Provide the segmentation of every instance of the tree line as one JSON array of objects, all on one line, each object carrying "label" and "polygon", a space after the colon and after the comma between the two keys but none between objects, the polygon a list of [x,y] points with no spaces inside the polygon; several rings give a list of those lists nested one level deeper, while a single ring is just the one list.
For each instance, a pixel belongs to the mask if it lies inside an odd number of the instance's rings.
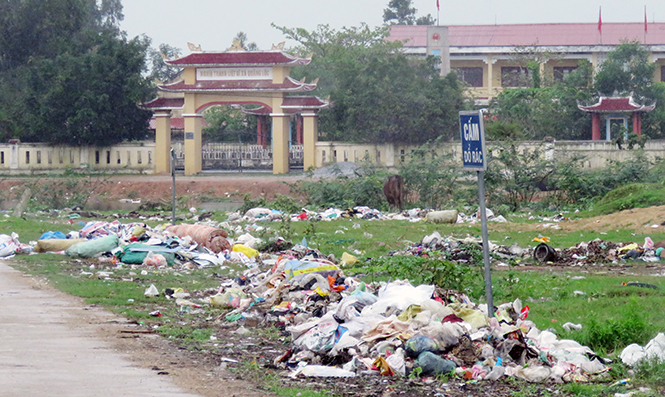
[{"label": "tree line", "polygon": [[[181,51],[164,43],[152,50],[148,37],[128,38],[118,25],[123,18],[121,0],[7,0],[0,3],[0,142],[14,138],[26,142],[46,142],[56,145],[109,145],[123,141],[145,139],[148,135],[148,124],[151,114],[136,105],[155,96],[154,80],[167,81],[178,78],[179,70],[166,67],[160,54],[173,57]],[[437,57],[410,57],[401,50],[402,43],[386,41],[390,24],[434,23],[430,15],[418,18],[410,0],[390,0],[383,14],[386,25],[374,28],[362,23],[357,27],[337,29],[322,24],[313,30],[272,25],[297,44],[288,51],[302,55],[312,54],[312,63],[292,69],[293,78],[319,79],[316,95],[330,100],[332,106],[320,112],[320,139],[364,143],[397,143],[420,144],[436,139],[453,140],[459,137],[458,112],[474,108],[473,98],[468,96],[465,83],[454,73],[440,77]],[[665,83],[653,83],[655,64],[648,61],[648,49],[636,42],[620,44],[596,72],[587,61],[558,82],[539,75],[540,65],[551,58],[536,47],[516,49],[515,56],[531,71],[527,87],[504,90],[490,105],[486,127],[490,138],[541,139],[548,136],[558,139],[590,139],[591,117],[577,109],[577,102],[593,102],[599,95],[632,94],[639,102],[656,101],[657,109],[643,116],[643,130],[646,137],[661,138],[665,118]],[[235,131],[255,131],[256,121],[235,109],[214,109],[209,112],[207,133],[211,139],[249,140]],[[241,31],[236,37],[249,51],[256,48]]]}]

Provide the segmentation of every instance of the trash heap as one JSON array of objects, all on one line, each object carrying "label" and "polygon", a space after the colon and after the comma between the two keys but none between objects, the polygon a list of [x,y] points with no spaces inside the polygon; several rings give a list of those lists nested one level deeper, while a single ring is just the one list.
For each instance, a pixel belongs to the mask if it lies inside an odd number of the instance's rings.
[{"label": "trash heap", "polygon": [[588,348],[572,340],[559,340],[553,332],[540,330],[527,318],[529,309],[518,300],[500,305],[492,318],[488,318],[486,305],[476,305],[464,294],[427,285],[412,286],[406,279],[369,285],[356,278],[346,277],[338,267],[315,251],[308,250],[299,254],[292,251],[281,255],[270,268],[262,270],[260,266],[247,270],[243,276],[224,282],[218,294],[209,298],[211,305],[231,309],[225,316],[227,321],[240,321],[244,324],[285,326],[292,339],[291,348],[275,360],[275,365],[291,369],[291,376],[351,377],[361,375],[406,376],[414,371],[421,376],[434,376],[454,372],[466,379],[495,380],[503,376],[517,377],[532,382],[583,382],[602,377],[608,369],[603,359],[597,356]]},{"label": "trash heap", "polygon": [[[340,219],[391,220],[407,220],[412,222],[427,221],[438,222],[435,220],[430,219],[432,213],[448,211],[433,211],[429,209],[424,209],[416,208],[394,213],[384,213],[377,209],[373,209],[366,206],[357,206],[343,210],[336,208],[329,208],[319,212],[303,209],[300,213],[286,214],[279,210],[259,207],[250,209],[243,215],[238,214],[230,217],[230,221],[234,222],[238,222],[242,221],[246,222],[281,221],[285,216],[294,222],[309,220],[322,221],[329,221]],[[444,223],[467,223],[472,224],[480,222],[480,215],[478,211],[470,215],[459,213],[454,210],[449,210],[455,214],[452,220]],[[490,209],[486,209],[487,221],[498,222],[508,222],[502,215],[496,216]]]},{"label": "trash heap", "polygon": [[81,222],[82,229],[65,234],[58,231],[44,233],[38,241],[33,241],[28,244],[20,243],[15,232],[11,236],[0,235],[0,257],[7,258],[19,252],[28,253],[43,253],[48,252],[65,254],[75,258],[95,258],[100,262],[107,262],[131,264],[140,264],[159,267],[172,266],[176,264],[192,268],[222,265],[228,260],[246,264],[253,264],[253,258],[260,254],[252,247],[261,241],[246,233],[233,240],[229,238],[226,231],[217,227],[201,224],[185,224],[170,226],[163,225],[153,228],[141,223],[133,223],[123,224],[116,220],[112,222],[100,221]]}]

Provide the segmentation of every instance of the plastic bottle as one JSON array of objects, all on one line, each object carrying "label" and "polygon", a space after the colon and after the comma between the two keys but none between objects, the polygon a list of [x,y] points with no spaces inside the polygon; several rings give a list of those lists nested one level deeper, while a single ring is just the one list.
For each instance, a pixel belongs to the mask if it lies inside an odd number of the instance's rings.
[{"label": "plastic bottle", "polygon": [[505,369],[502,365],[502,358],[498,357],[495,365],[492,370],[484,379],[486,380],[490,380],[494,381],[497,380],[504,375]]}]

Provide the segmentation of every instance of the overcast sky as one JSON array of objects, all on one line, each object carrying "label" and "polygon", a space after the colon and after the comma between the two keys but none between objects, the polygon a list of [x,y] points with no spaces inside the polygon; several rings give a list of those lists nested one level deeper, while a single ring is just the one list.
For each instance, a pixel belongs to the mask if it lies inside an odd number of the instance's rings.
[{"label": "overcast sky", "polygon": [[[123,0],[125,18],[121,27],[131,37],[144,34],[151,38],[153,47],[165,43],[183,50],[183,54],[188,54],[187,42],[201,45],[204,51],[226,50],[231,44],[232,38],[240,31],[245,31],[250,41],[256,42],[260,49],[268,50],[273,43],[284,41],[283,34],[271,27],[271,23],[292,28],[299,27],[312,30],[319,24],[327,24],[336,29],[346,26],[357,26],[361,21],[373,26],[382,25],[383,9],[387,7],[388,0],[157,0]],[[471,24],[496,24],[580,22],[597,23],[599,10],[602,5],[602,23],[619,22],[644,22],[644,5],[646,5],[648,22],[665,22],[665,0],[451,0],[440,0],[440,25]],[[413,0],[418,16],[429,14],[436,18],[437,13],[436,0]]]}]

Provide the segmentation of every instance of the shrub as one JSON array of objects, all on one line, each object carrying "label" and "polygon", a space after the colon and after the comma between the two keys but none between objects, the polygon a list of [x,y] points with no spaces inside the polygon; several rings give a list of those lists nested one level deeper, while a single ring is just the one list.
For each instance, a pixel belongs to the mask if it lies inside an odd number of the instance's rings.
[{"label": "shrub", "polygon": [[394,279],[408,279],[413,285],[424,284],[431,284],[439,286],[443,288],[464,291],[468,291],[475,290],[476,284],[481,280],[479,267],[460,265],[452,261],[443,259],[419,257],[420,256],[391,256],[371,259],[368,267],[361,269],[365,272],[379,273],[387,275]]},{"label": "shrub", "polygon": [[407,155],[398,169],[404,181],[405,189],[416,193],[418,197],[418,205],[422,207],[441,208],[452,201],[456,201],[460,196],[459,181],[463,171],[460,164],[454,163],[452,153],[443,153],[438,140],[426,144],[417,148]]}]

